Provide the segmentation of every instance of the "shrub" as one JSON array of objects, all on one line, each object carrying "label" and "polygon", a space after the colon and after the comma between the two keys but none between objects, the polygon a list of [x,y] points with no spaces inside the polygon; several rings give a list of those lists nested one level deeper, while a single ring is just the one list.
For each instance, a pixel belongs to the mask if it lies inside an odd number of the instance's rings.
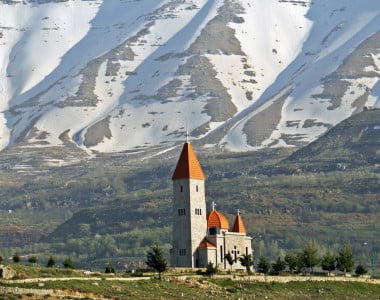
[{"label": "shrub", "polygon": [[355,272],[355,274],[359,276],[362,275],[366,274],[369,271],[361,264],[360,264],[356,267]]},{"label": "shrub", "polygon": [[65,269],[74,269],[74,266],[72,260],[70,258],[66,258],[63,262],[63,265]]},{"label": "shrub", "polygon": [[28,262],[33,264],[37,263],[37,258],[34,256],[33,256],[29,258],[28,261]]},{"label": "shrub", "polygon": [[18,263],[22,260],[21,259],[18,253],[16,253],[12,258],[12,259],[14,263]]}]

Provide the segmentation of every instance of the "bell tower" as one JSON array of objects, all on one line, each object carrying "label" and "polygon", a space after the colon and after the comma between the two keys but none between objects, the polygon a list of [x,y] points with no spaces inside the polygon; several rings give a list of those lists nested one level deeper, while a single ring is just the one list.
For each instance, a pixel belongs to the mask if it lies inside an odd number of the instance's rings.
[{"label": "bell tower", "polygon": [[191,268],[198,267],[197,252],[197,248],[206,235],[207,229],[205,191],[205,176],[193,149],[190,143],[185,142],[172,178],[173,184],[173,208],[172,212],[173,222],[173,229],[171,257],[171,266],[176,267],[187,267]]}]

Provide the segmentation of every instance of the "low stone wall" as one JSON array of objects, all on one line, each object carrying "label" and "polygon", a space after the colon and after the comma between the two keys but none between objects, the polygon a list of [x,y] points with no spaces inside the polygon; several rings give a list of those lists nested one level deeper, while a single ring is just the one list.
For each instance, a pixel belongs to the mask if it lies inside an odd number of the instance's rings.
[{"label": "low stone wall", "polygon": [[367,276],[365,277],[355,277],[333,276],[299,276],[295,275],[289,276],[281,276],[259,275],[246,276],[232,275],[214,275],[213,278],[225,279],[229,279],[238,281],[263,282],[276,282],[280,283],[295,282],[302,282],[306,281],[317,282],[338,281],[351,282],[362,282],[376,284],[380,284],[380,279],[372,279]]},{"label": "low stone wall", "polygon": [[104,299],[92,293],[83,293],[75,291],[66,290],[52,289],[36,289],[30,288],[8,287],[4,287],[0,286],[0,295],[21,295],[31,297],[31,296],[44,297],[64,298],[75,299]]}]

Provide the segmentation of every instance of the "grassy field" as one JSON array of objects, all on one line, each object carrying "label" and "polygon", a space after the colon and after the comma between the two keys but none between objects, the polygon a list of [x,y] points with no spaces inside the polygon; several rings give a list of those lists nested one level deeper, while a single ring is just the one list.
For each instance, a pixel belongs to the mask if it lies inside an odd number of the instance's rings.
[{"label": "grassy field", "polygon": [[[235,279],[215,278],[187,275],[165,274],[162,280],[157,280],[153,274],[146,274],[150,277],[131,277],[124,273],[116,275],[94,273],[85,275],[83,270],[64,270],[55,268],[33,267],[18,265],[9,265],[18,273],[15,280],[0,280],[0,299],[4,300],[15,299],[118,299],[228,299],[348,299],[380,299],[380,283],[349,281],[354,279],[341,277],[341,281],[316,281],[324,278],[318,277],[301,277],[307,281],[293,281],[286,283],[279,282],[293,278],[288,276],[278,276],[266,277],[266,282],[258,282],[237,273]],[[263,275],[255,279],[263,279]]]},{"label": "grassy field", "polygon": [[53,299],[64,298],[73,299],[77,298],[94,299],[285,299],[376,299],[380,299],[380,285],[358,282],[311,282],[313,281],[284,283],[270,282],[265,283],[261,282],[238,281],[204,278],[190,278],[183,280],[165,278],[161,281],[154,279],[132,281],[114,280],[98,280],[87,278],[90,280],[76,279],[61,281],[49,281],[42,283],[20,283],[0,282],[0,299]]}]

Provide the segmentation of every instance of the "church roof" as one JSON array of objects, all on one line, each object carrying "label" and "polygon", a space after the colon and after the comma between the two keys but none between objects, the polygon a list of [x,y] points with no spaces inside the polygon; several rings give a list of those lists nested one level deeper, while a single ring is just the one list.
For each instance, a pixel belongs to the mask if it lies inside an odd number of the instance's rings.
[{"label": "church roof", "polygon": [[205,180],[205,176],[202,169],[200,164],[192,147],[190,143],[185,143],[184,145],[172,177],[172,180],[181,179],[200,179]]},{"label": "church roof", "polygon": [[210,248],[216,248],[216,246],[208,241],[207,240],[203,240],[199,245],[197,248],[197,249]]},{"label": "church roof", "polygon": [[227,218],[221,213],[215,210],[211,210],[207,215],[207,224],[208,228],[215,227],[217,227],[221,229],[229,229],[229,224]]},{"label": "church roof", "polygon": [[244,224],[240,215],[238,214],[235,219],[233,227],[232,232],[241,233],[242,233],[246,234],[246,230]]}]

